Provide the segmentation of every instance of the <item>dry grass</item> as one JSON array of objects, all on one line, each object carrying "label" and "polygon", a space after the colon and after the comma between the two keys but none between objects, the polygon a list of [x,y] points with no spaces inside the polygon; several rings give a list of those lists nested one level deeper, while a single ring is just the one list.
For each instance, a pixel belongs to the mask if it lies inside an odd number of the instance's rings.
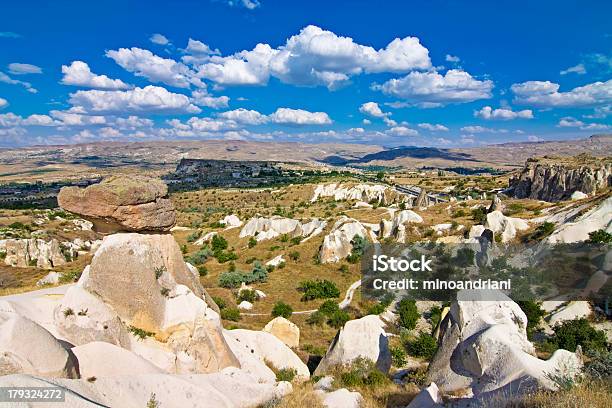
[{"label": "dry grass", "polygon": [[325,408],[319,398],[315,393],[311,382],[306,382],[301,384],[295,383],[293,385],[293,392],[281,400],[274,408]]}]

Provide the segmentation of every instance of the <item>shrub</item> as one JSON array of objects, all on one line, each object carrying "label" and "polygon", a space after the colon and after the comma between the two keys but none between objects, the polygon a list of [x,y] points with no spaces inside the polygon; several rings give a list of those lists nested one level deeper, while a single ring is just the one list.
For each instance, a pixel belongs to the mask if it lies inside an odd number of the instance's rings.
[{"label": "shrub", "polygon": [[128,329],[129,331],[141,340],[145,339],[147,337],[151,337],[155,335],[155,333],[147,331],[143,329],[138,328],[134,326],[129,326]]},{"label": "shrub", "polygon": [[255,247],[257,245],[257,241],[254,237],[250,237],[248,241],[248,247],[251,248]]},{"label": "shrub", "polygon": [[307,318],[306,323],[310,325],[316,325],[321,326],[325,323],[326,319],[325,315],[319,311],[315,311]]},{"label": "shrub", "polygon": [[527,334],[530,340],[536,328],[539,324],[541,319],[546,313],[541,309],[540,304],[533,301],[517,301],[517,303],[526,315],[527,319]]},{"label": "shrub", "polygon": [[192,243],[194,242],[200,237],[201,233],[200,231],[197,231],[191,234],[186,238],[187,242]]},{"label": "shrub", "polygon": [[431,359],[434,355],[437,349],[437,343],[436,339],[432,336],[426,333],[421,332],[418,337],[411,340],[405,341],[405,346],[408,353],[417,357],[421,357],[427,359]]},{"label": "shrub", "polygon": [[336,312],[340,310],[338,304],[332,300],[326,300],[319,306],[318,311],[324,315],[329,316]]},{"label": "shrub", "polygon": [[354,360],[353,361],[350,366],[344,367],[337,380],[337,386],[347,388],[353,388],[361,386],[365,386],[375,388],[385,385],[389,381],[386,375],[376,368],[375,364],[371,360],[361,357]]},{"label": "shrub", "polygon": [[218,306],[220,310],[225,308],[227,305],[226,301],[222,298],[213,296],[212,299],[217,305]]},{"label": "shrub", "polygon": [[589,238],[588,242],[591,243],[601,244],[602,243],[612,243],[612,234],[609,233],[602,229],[595,231],[589,233]]},{"label": "shrub", "polygon": [[348,273],[349,272],[349,268],[348,265],[344,264],[342,264],[339,269],[340,272],[344,274],[344,273]]},{"label": "shrub", "polygon": [[246,301],[252,303],[257,300],[258,300],[258,296],[255,290],[251,289],[244,289],[240,291],[240,292],[237,299],[239,302]]},{"label": "shrub", "polygon": [[359,262],[364,253],[367,242],[364,238],[359,235],[355,235],[351,242],[352,246],[351,254],[347,257],[347,261],[351,263],[355,263]]},{"label": "shrub", "polygon": [[302,237],[297,236],[292,238],[291,239],[290,241],[292,245],[297,245],[301,243],[302,239]]},{"label": "shrub", "polygon": [[219,286],[226,288],[235,288],[239,287],[244,280],[243,274],[239,272],[222,272],[219,277]]},{"label": "shrub", "polygon": [[476,223],[480,224],[484,224],[486,221],[486,209],[483,207],[479,207],[472,210],[471,213],[472,218]]},{"label": "shrub", "polygon": [[383,304],[378,302],[369,307],[367,313],[367,314],[378,315],[384,312],[386,308],[387,307]]},{"label": "shrub", "polygon": [[588,360],[585,365],[584,371],[586,375],[594,379],[606,381],[612,381],[612,351],[604,350],[592,351],[586,353]]},{"label": "shrub", "polygon": [[224,250],[228,248],[228,243],[226,239],[221,236],[217,234],[213,236],[211,241],[211,245],[213,252],[223,251]]},{"label": "shrub", "polygon": [[190,256],[187,259],[188,262],[194,265],[200,265],[204,263],[208,258],[212,254],[209,248],[205,247],[200,249]]},{"label": "shrub", "polygon": [[237,260],[238,256],[233,252],[229,251],[220,251],[222,250],[215,252],[215,256],[218,262],[220,263],[224,263],[230,261]]},{"label": "shrub", "polygon": [[403,299],[397,304],[396,309],[399,315],[399,322],[401,326],[407,329],[411,330],[416,327],[416,323],[420,315],[419,314],[414,300],[405,298]]},{"label": "shrub", "polygon": [[285,318],[289,318],[292,314],[293,310],[291,306],[281,301],[277,301],[279,302],[276,302],[272,310],[271,314],[274,318],[275,317],[281,316]]},{"label": "shrub", "polygon": [[397,347],[390,347],[390,351],[392,362],[395,367],[401,367],[405,365],[406,363],[406,353],[403,347],[395,346]]},{"label": "shrub", "polygon": [[606,335],[603,331],[594,329],[586,319],[582,318],[564,322],[555,329],[555,333],[549,341],[559,348],[565,349],[574,352],[579,344],[585,353],[588,352],[605,350],[607,341]]},{"label": "shrub", "polygon": [[208,273],[208,272],[207,268],[203,265],[198,265],[197,268],[199,275],[200,276],[202,277],[207,275]]},{"label": "shrub", "polygon": [[66,317],[74,315],[74,312],[72,308],[67,308],[63,310],[63,314],[65,318]]},{"label": "shrub", "polygon": [[297,370],[294,368],[285,368],[278,370],[276,373],[276,381],[286,381],[290,382],[294,379],[297,374]]},{"label": "shrub", "polygon": [[345,323],[350,320],[350,315],[346,312],[342,310],[337,310],[329,316],[327,323],[329,325],[334,328],[339,329],[344,326]]},{"label": "shrub", "polygon": [[240,314],[240,310],[236,308],[225,308],[221,309],[221,318],[225,320],[232,321],[239,321],[241,318]]},{"label": "shrub", "polygon": [[288,255],[290,259],[294,261],[298,261],[300,258],[300,253],[297,251],[293,251],[288,254]]},{"label": "shrub", "polygon": [[156,280],[159,279],[166,270],[165,266],[160,266],[162,267],[158,267],[154,268],[154,273]]},{"label": "shrub", "polygon": [[298,290],[303,292],[302,301],[317,299],[337,298],[340,294],[339,290],[334,283],[328,280],[310,280],[301,282]]},{"label": "shrub", "polygon": [[441,318],[442,310],[440,307],[436,306],[432,306],[429,311],[430,315],[430,317],[429,315],[431,322],[433,328],[437,327],[440,322]]}]

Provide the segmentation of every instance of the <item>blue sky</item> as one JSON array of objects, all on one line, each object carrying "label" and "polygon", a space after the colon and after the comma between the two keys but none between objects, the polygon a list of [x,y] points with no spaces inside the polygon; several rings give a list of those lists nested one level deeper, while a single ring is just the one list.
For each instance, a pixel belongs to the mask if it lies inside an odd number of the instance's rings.
[{"label": "blue sky", "polygon": [[510,141],[569,139],[612,131],[612,4],[608,1],[502,1],[496,2],[462,1],[353,1],[317,2],[250,0],[182,1],[108,1],[103,3],[60,1],[3,2],[0,14],[0,147],[90,142],[106,140],[233,139],[279,141],[372,143],[385,145],[472,146]]}]

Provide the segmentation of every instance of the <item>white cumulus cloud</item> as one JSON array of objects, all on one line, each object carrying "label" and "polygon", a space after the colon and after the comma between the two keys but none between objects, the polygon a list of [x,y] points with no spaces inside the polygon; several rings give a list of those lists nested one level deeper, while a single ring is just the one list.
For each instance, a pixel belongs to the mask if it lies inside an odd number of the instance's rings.
[{"label": "white cumulus cloud", "polygon": [[391,128],[386,131],[387,134],[394,136],[417,136],[419,132],[415,130],[405,126],[397,126]]},{"label": "white cumulus cloud", "polygon": [[575,73],[580,75],[585,74],[586,74],[586,69],[583,63],[581,63],[574,66],[573,66],[561,71],[560,72],[561,75],[565,75],[571,73]]},{"label": "white cumulus cloud", "polygon": [[464,71],[456,69],[448,70],[444,76],[437,72],[412,72],[402,78],[389,80],[383,84],[374,88],[382,90],[386,94],[401,98],[420,102],[439,103],[460,103],[491,98],[491,92],[494,86],[492,80],[485,80],[481,81],[474,78],[468,73]]},{"label": "white cumulus cloud", "polygon": [[150,85],[143,88],[136,88],[124,91],[110,91],[96,90],[78,91],[70,95],[70,103],[86,112],[101,113],[166,113],[170,112],[183,113],[198,113],[202,110],[190,102],[190,98],[182,94],[173,93],[164,88]]},{"label": "white cumulus cloud", "polygon": [[389,114],[383,112],[380,107],[376,102],[366,102],[360,106],[359,111],[364,114],[374,117],[380,118],[384,117]]},{"label": "white cumulus cloud", "polygon": [[150,81],[156,83],[162,83],[172,86],[182,88],[188,88],[192,83],[197,86],[204,86],[201,82],[187,66],[172,59],[159,57],[148,50],[133,47],[131,48],[121,48],[118,50],[110,50],[106,52],[106,56],[112,59],[119,65],[126,70],[133,73],[137,76],[145,77]]},{"label": "white cumulus cloud", "polygon": [[559,92],[560,85],[549,81],[529,81],[512,85],[511,89],[515,96],[515,102],[521,104],[545,107],[583,107],[612,103],[612,79],[605,82],[596,82],[572,89],[566,92]]},{"label": "white cumulus cloud", "polygon": [[275,112],[269,115],[269,118],[272,122],[280,124],[305,125],[318,125],[331,124],[332,121],[326,112],[311,112],[300,109],[278,108]]},{"label": "white cumulus cloud", "polygon": [[207,107],[215,109],[227,108],[230,98],[226,96],[220,96],[216,97],[211,95],[207,93],[205,89],[200,89],[192,92],[192,98],[194,103],[199,106]]},{"label": "white cumulus cloud", "polygon": [[61,81],[62,84],[69,85],[107,90],[122,89],[128,89],[129,85],[118,79],[112,79],[105,75],[97,75],[92,73],[87,63],[80,61],[73,61],[70,66],[62,65],[62,72],[64,75]]},{"label": "white cumulus cloud", "polygon": [[509,108],[500,108],[494,109],[490,106],[486,106],[481,109],[474,112],[474,116],[487,120],[502,120],[525,119],[533,119],[533,114],[532,110],[528,110],[514,111]]},{"label": "white cumulus cloud", "polygon": [[419,126],[417,127],[431,131],[449,131],[449,128],[445,126],[440,124],[421,123],[417,125]]},{"label": "white cumulus cloud", "polygon": [[8,106],[8,101],[5,99],[0,97],[0,109],[4,108],[4,107]]},{"label": "white cumulus cloud", "polygon": [[149,39],[152,43],[159,45],[166,45],[170,43],[170,41],[163,35],[158,33],[154,33]]},{"label": "white cumulus cloud", "polygon": [[253,110],[249,110],[242,108],[240,108],[235,110],[223,112],[218,114],[217,116],[225,119],[232,120],[238,123],[250,125],[257,125],[262,124],[267,122],[268,120],[267,116],[260,113],[260,112]]}]

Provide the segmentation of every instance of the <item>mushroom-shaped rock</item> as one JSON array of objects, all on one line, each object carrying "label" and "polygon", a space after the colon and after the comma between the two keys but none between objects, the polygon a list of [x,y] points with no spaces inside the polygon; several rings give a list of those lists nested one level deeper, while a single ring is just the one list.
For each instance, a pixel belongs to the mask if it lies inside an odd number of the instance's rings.
[{"label": "mushroom-shaped rock", "polygon": [[389,369],[391,365],[391,357],[388,345],[388,339],[384,329],[385,323],[376,315],[369,315],[362,318],[348,321],[340,330],[321,361],[314,372],[315,375],[323,375],[334,368],[349,365],[355,360],[361,357],[370,360],[375,363],[378,369],[386,373]]},{"label": "mushroom-shaped rock", "polygon": [[58,340],[45,329],[32,321],[13,312],[0,312],[0,376],[11,374],[28,374],[45,377],[74,378],[78,377],[74,356],[62,346]]},{"label": "mushroom-shaped rock", "polygon": [[73,187],[63,187],[58,195],[58,204],[65,210],[75,213],[93,222],[95,230],[105,233],[120,231],[169,231],[175,223],[176,216],[174,206],[168,197],[168,188],[161,180],[142,176],[112,176],[97,184],[91,185],[85,188]]},{"label": "mushroom-shaped rock", "polygon": [[292,322],[281,316],[278,316],[266,324],[263,330],[264,331],[272,334],[288,346],[288,347],[295,348],[299,346],[300,334],[300,330],[298,326]]}]

